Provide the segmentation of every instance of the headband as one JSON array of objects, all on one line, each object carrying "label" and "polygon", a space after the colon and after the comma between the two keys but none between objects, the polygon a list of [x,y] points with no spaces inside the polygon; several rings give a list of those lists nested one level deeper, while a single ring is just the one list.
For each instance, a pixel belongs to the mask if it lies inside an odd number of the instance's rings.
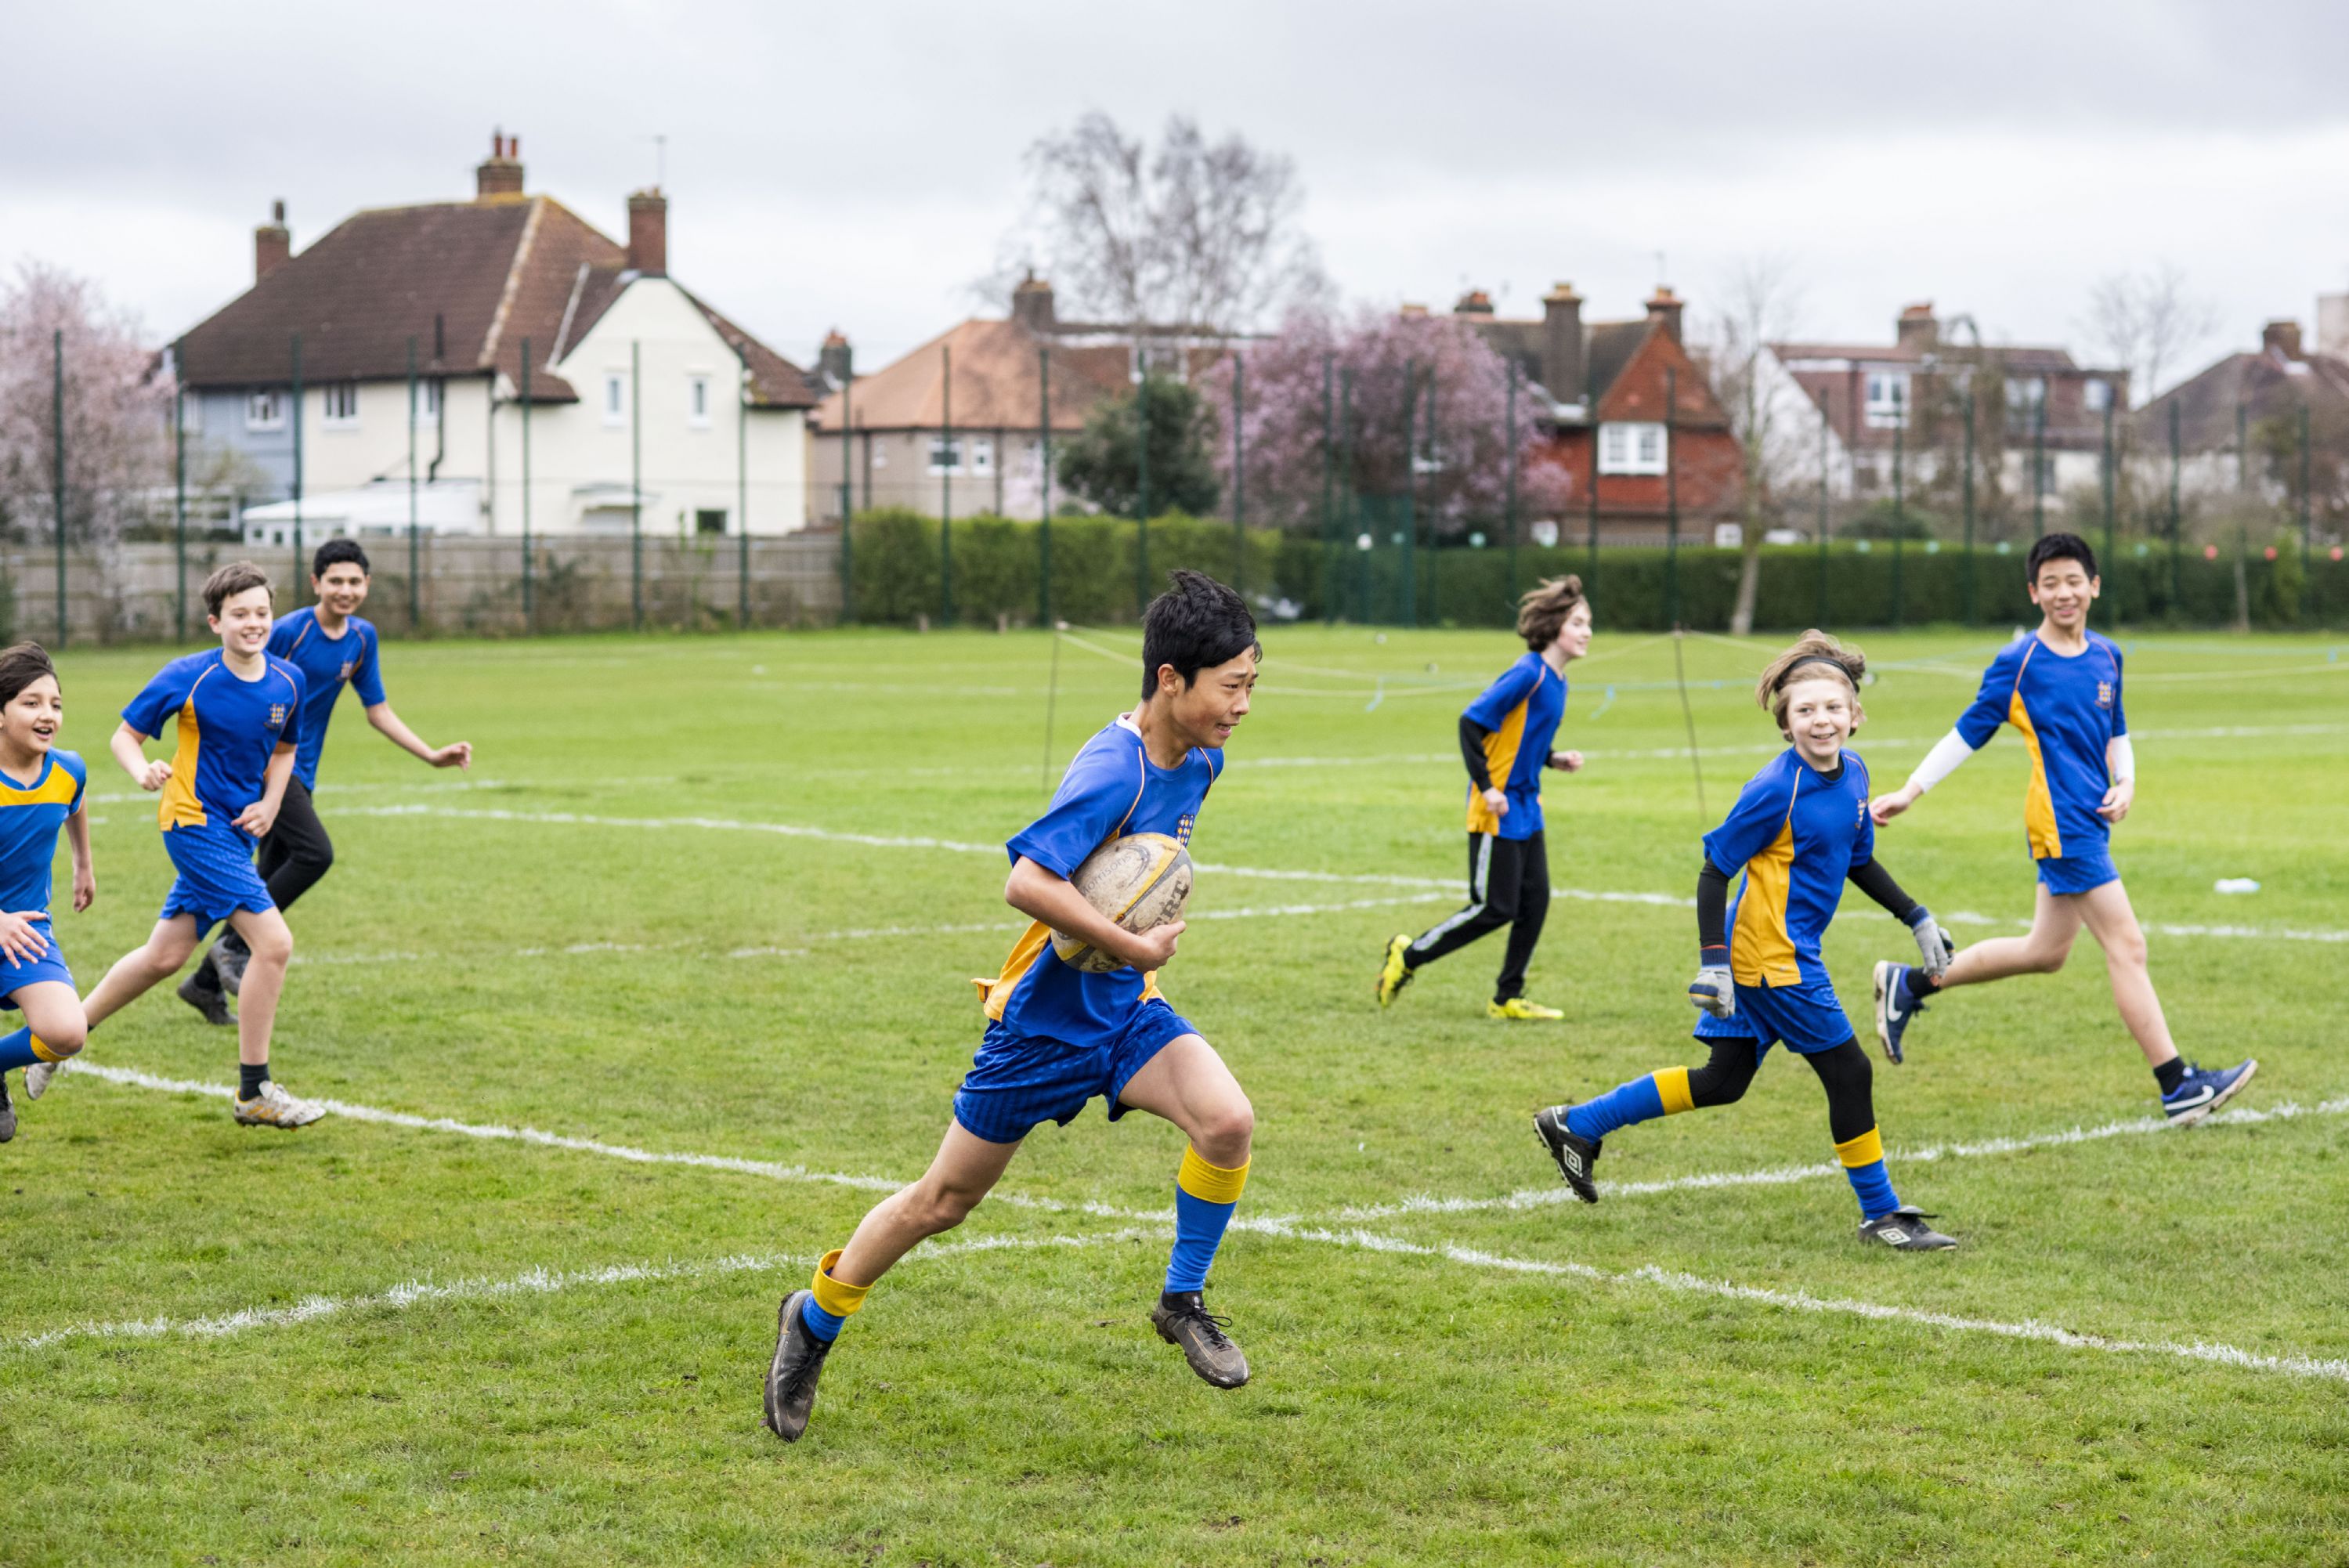
[{"label": "headband", "polygon": [[1840,660],[1826,655],[1814,655],[1796,659],[1781,673],[1773,690],[1783,690],[1797,671],[1806,665],[1816,664],[1829,666],[1856,686],[1857,681],[1848,669]]}]

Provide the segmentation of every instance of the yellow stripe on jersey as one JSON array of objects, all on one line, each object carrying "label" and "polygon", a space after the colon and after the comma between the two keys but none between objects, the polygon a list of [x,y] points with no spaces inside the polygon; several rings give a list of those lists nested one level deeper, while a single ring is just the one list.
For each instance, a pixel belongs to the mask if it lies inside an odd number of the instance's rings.
[{"label": "yellow stripe on jersey", "polygon": [[1787,921],[1793,853],[1791,820],[1794,798],[1790,795],[1786,819],[1775,841],[1746,863],[1744,883],[1731,939],[1733,979],[1745,985],[1795,985],[1800,982],[1799,962]]},{"label": "yellow stripe on jersey", "polygon": [[206,679],[221,666],[215,665],[200,675],[191,687],[179,710],[176,749],[171,762],[172,775],[164,782],[158,811],[159,826],[166,830],[181,825],[203,826],[209,820],[196,795],[195,787],[200,760],[201,738],[195,707],[196,691]]},{"label": "yellow stripe on jersey", "polygon": [[[1483,742],[1489,779],[1494,788],[1506,790],[1520,748],[1530,698],[1516,705],[1495,729],[1486,735]],[[1501,819],[1472,784],[1468,805],[1467,831],[1490,835],[1498,832]]]},{"label": "yellow stripe on jersey", "polygon": [[71,805],[78,787],[72,776],[65,768],[53,766],[47,778],[39,784],[28,789],[0,789],[0,807],[52,804]]},{"label": "yellow stripe on jersey", "polygon": [[2025,802],[2026,839],[2033,859],[2061,858],[2063,851],[2041,742],[2022,696],[2021,678],[2038,645],[2035,641],[2018,666],[2015,687],[2010,700],[2008,717],[2022,735],[2029,755],[2030,772]]},{"label": "yellow stripe on jersey", "polygon": [[1050,929],[1041,922],[1033,922],[1016,942],[998,978],[974,977],[973,983],[978,989],[985,1016],[991,1020],[1000,1021],[1015,987],[1037,961],[1050,942]]}]

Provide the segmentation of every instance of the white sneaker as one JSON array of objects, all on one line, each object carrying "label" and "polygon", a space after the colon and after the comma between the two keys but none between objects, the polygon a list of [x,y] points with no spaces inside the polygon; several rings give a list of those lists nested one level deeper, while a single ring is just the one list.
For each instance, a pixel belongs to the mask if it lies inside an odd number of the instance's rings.
[{"label": "white sneaker", "polygon": [[233,1104],[234,1119],[240,1124],[251,1126],[270,1126],[286,1130],[305,1126],[321,1119],[326,1113],[323,1105],[296,1099],[286,1092],[274,1080],[265,1080],[258,1095],[250,1099],[238,1098]]},{"label": "white sneaker", "polygon": [[25,1072],[25,1085],[26,1096],[28,1100],[38,1100],[47,1090],[53,1079],[71,1064],[69,1060],[57,1062],[38,1061],[27,1067]]}]

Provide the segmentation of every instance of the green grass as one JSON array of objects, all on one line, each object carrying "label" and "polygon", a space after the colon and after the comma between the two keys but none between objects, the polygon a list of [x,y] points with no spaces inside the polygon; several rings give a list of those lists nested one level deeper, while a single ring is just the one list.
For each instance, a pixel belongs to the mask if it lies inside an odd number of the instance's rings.
[{"label": "green grass", "polygon": [[[1481,1016],[1498,939],[1428,971],[1392,1015],[1368,998],[1380,942],[1450,907],[1364,878],[1463,875],[1455,711],[1515,650],[1500,634],[1273,629],[1264,684],[1193,846],[1205,869],[1167,992],[1232,1061],[1260,1114],[1245,1217],[1214,1277],[1257,1377],[1237,1394],[1208,1390],[1147,1329],[1181,1135],[1143,1116],[1037,1134],[988,1206],[956,1238],[1023,1244],[914,1253],[842,1342],[807,1441],[785,1449],[758,1425],[774,1303],[875,1197],[872,1189],[334,1118],[293,1137],[236,1129],[218,1099],[68,1076],[0,1155],[0,1563],[445,1561],[978,1563],[2349,1562],[2349,1382],[1922,1323],[1921,1314],[2282,1357],[2349,1359],[2343,1110],[1916,1161],[1904,1150],[2143,1119],[2152,1089],[2085,939],[2067,971],[1949,997],[1876,1085],[1895,1181],[1966,1244],[1929,1257],[1862,1251],[1839,1178],[1360,1217],[1403,1200],[1555,1193],[1528,1113],[1701,1053],[1687,1037],[1693,922],[1680,905],[1559,898],[1534,973],[1563,1026],[1497,1026]],[[872,1179],[909,1179],[933,1150],[978,1026],[968,975],[993,972],[1011,934],[1002,903],[1000,854],[768,833],[753,825],[999,844],[1042,800],[1049,647],[1039,635],[863,634],[392,647],[392,697],[424,734],[478,744],[472,780],[422,770],[343,713],[318,799],[341,858],[302,905],[275,1061],[290,1088],[367,1107]],[[2144,784],[2116,846],[2187,1053],[2263,1063],[2250,1109],[2349,1097],[2331,993],[2349,912],[2340,798],[2349,673],[2320,639],[2137,641],[2127,693]],[[1603,634],[1562,732],[1591,766],[1547,786],[1553,874],[1560,889],[1689,896],[1698,840],[1775,740],[1747,685],[1770,648],[1694,639],[1684,649],[1710,818],[1698,811],[1669,642]],[[1879,841],[1887,864],[1971,941],[2028,914],[2021,746],[2003,738]],[[170,877],[147,803],[106,760],[103,740],[155,655],[76,652],[65,662],[70,741],[96,760],[99,904],[60,932],[85,986],[147,930]],[[1621,1183],[1822,1162],[1831,1152],[1812,1076],[1773,1058],[1744,1103],[1610,1140],[1604,1174]],[[1861,638],[1881,666],[1857,747],[1890,784],[1953,719],[1999,636],[1957,630]],[[226,1085],[233,1044],[160,991],[98,1032],[92,1062]],[[1131,697],[1130,635],[1062,646],[1049,773]],[[1855,894],[1826,947],[1848,1006],[1907,935]],[[61,1327],[284,1310],[315,1296],[341,1310],[222,1332],[26,1341]],[[484,1285],[625,1264],[650,1276]],[[417,1281],[466,1287],[397,1305],[384,1293]],[[1794,1295],[1917,1315],[1797,1310]]]}]

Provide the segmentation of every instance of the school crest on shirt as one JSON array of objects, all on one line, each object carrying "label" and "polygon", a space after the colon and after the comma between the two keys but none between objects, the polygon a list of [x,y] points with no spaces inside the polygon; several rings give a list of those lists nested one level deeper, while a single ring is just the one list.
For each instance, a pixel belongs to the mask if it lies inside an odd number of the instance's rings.
[{"label": "school crest on shirt", "polygon": [[288,708],[286,704],[271,704],[268,722],[271,728],[279,728],[283,727],[286,719]]},{"label": "school crest on shirt", "polygon": [[356,667],[356,661],[345,661],[339,667],[337,677],[337,681],[347,681],[351,678]]},{"label": "school crest on shirt", "polygon": [[2111,682],[2100,680],[2097,685],[2095,704],[2099,708],[2108,710],[2113,707],[2114,697],[2114,688]]},{"label": "school crest on shirt", "polygon": [[1179,819],[1175,837],[1177,842],[1186,846],[1191,836],[1195,821],[1195,815],[1185,814]]}]

